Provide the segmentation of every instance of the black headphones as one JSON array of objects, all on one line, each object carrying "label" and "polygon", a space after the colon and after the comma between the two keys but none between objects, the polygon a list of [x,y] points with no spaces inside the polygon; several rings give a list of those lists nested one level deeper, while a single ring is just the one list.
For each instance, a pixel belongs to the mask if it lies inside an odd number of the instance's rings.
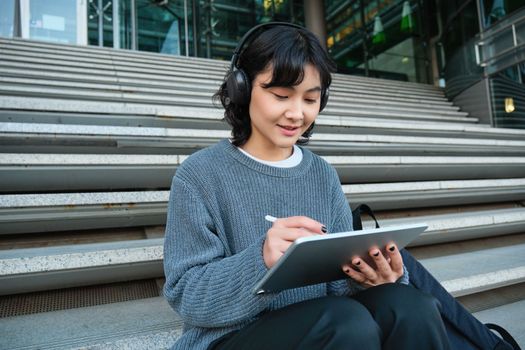
[{"label": "black headphones", "polygon": [[[269,22],[267,23],[259,24],[251,29],[242,37],[233,53],[228,77],[226,81],[226,86],[229,100],[238,105],[246,105],[249,103],[251,95],[251,82],[245,72],[237,67],[239,56],[244,46],[252,42],[256,37],[255,33],[259,31],[263,31],[270,27],[279,26],[286,26],[301,29],[306,29],[295,24],[284,22]],[[327,103],[329,94],[327,89],[322,89],[320,100],[320,112],[323,110]]]}]

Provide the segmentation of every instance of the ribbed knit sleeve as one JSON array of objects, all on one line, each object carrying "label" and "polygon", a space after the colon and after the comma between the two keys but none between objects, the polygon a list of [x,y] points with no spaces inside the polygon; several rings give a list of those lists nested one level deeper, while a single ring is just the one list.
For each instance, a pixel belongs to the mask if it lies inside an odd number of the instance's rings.
[{"label": "ribbed knit sleeve", "polygon": [[172,184],[166,229],[164,252],[166,283],[163,291],[169,303],[180,315],[187,325],[203,327],[222,327],[231,325],[253,318],[267,306],[272,296],[257,296],[252,293],[253,287],[263,276],[267,270],[262,258],[262,240],[258,240],[242,251],[232,256],[227,256],[225,245],[214,231],[214,224],[211,216],[204,204],[203,199],[198,197],[197,193],[176,176]]}]

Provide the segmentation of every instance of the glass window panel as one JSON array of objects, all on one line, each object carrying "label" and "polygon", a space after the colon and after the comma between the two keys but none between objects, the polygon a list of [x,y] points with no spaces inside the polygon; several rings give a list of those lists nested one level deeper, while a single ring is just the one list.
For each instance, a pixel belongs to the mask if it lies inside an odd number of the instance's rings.
[{"label": "glass window panel", "polygon": [[33,39],[72,44],[77,44],[77,0],[56,0],[52,1],[42,0],[30,0],[29,38]]},{"label": "glass window panel", "polygon": [[[88,41],[90,45],[99,45],[99,41],[103,41],[101,46],[109,47],[113,47],[113,5],[116,0],[105,0],[101,1],[97,0],[89,0],[88,13]],[[99,32],[100,16],[102,17],[102,33]],[[123,6],[124,1],[120,0],[119,3],[119,7]]]},{"label": "glass window panel", "polygon": [[525,2],[522,0],[482,0],[482,4],[484,11],[485,16],[484,23],[484,27],[488,28],[498,22],[520,9],[525,8]]},{"label": "glass window panel", "polygon": [[158,52],[166,54],[179,55],[186,55],[186,40],[185,15],[187,16],[188,54],[189,55],[194,51],[193,38],[193,16],[193,2],[187,1],[185,9],[183,0],[172,1],[156,4],[148,0],[136,0],[138,46],[138,50],[145,51]]},{"label": "glass window panel", "polygon": [[516,34],[516,39],[518,47],[519,46],[525,44],[525,19],[520,22],[521,23],[516,24],[515,30]]},{"label": "glass window panel", "polygon": [[509,50],[514,46],[514,42],[513,37],[512,28],[508,28],[503,30],[494,36],[490,39],[486,41],[482,47],[483,51],[483,60],[489,60]]},{"label": "glass window panel", "polygon": [[13,37],[14,29],[14,18],[15,0],[4,0],[0,2],[0,36],[5,37]]}]

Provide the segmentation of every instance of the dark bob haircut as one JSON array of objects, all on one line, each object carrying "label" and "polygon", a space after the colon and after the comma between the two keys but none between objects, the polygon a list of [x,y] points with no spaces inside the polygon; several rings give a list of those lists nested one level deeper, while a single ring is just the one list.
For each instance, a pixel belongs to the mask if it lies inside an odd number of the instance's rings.
[{"label": "dark bob haircut", "polygon": [[[335,71],[336,66],[315,35],[306,29],[293,27],[276,25],[276,26],[263,29],[263,31],[255,34],[256,38],[249,42],[240,54],[237,67],[242,69],[252,84],[256,76],[271,66],[273,70],[272,80],[264,87],[272,87],[277,86],[288,87],[300,84],[304,77],[304,68],[306,64],[311,64],[319,71],[322,91],[327,91],[331,83],[331,73]],[[220,101],[225,110],[224,119],[232,128],[232,143],[236,146],[241,146],[246,143],[252,133],[249,112],[249,101],[244,105],[239,105],[229,101],[226,80],[230,72],[228,72],[223,83],[213,97],[214,102]],[[304,145],[309,141],[314,125],[313,123],[297,142]]]}]

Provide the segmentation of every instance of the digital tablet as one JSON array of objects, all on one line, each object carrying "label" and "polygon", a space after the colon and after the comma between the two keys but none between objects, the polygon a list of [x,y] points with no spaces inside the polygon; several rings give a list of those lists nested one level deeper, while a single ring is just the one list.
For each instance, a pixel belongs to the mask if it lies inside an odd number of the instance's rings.
[{"label": "digital tablet", "polygon": [[254,293],[259,294],[263,293],[278,292],[286,289],[342,279],[349,278],[342,270],[342,265],[351,261],[353,257],[358,256],[368,262],[372,261],[367,252],[373,247],[379,247],[383,252],[387,244],[394,242],[400,250],[417,237],[429,227],[425,224],[418,224],[393,226],[376,229],[366,229],[362,230],[305,237],[297,239],[254,288]]}]

